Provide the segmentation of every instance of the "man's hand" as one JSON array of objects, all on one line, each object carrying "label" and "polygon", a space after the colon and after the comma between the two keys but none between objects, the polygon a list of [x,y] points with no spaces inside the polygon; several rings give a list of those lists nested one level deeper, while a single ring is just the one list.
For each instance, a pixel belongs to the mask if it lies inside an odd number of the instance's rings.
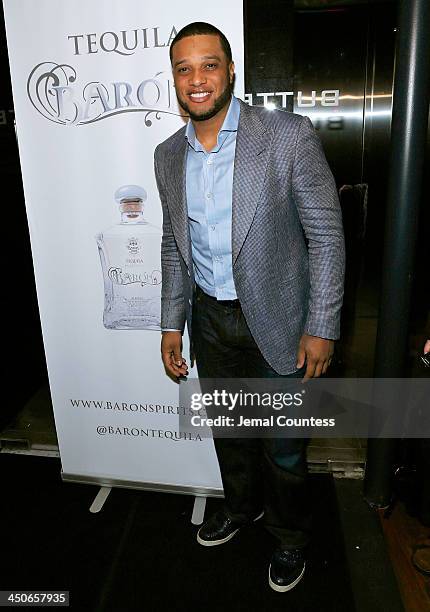
[{"label": "man's hand", "polygon": [[328,366],[330,365],[334,350],[334,341],[304,334],[300,341],[297,356],[297,369],[302,368],[306,360],[307,367],[303,380],[307,380],[314,377],[318,377],[326,373]]},{"label": "man's hand", "polygon": [[188,367],[186,361],[182,356],[182,334],[178,331],[169,331],[165,332],[162,332],[161,349],[162,360],[167,373],[176,380],[181,376],[186,376],[188,373]]},{"label": "man's hand", "polygon": [[425,344],[423,349],[423,353],[426,354],[430,352],[430,339],[428,339]]}]

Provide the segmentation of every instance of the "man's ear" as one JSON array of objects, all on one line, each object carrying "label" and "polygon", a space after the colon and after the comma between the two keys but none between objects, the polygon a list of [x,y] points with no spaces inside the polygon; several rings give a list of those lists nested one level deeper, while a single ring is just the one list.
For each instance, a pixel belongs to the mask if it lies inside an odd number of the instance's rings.
[{"label": "man's ear", "polygon": [[234,79],[234,77],[235,65],[233,61],[231,63],[230,61],[229,69],[230,83],[233,83]]}]

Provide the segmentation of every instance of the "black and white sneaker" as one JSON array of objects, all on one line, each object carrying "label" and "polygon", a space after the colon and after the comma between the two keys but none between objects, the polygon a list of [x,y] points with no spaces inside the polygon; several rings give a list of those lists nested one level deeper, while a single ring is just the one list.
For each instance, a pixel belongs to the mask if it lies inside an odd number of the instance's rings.
[{"label": "black and white sneaker", "polygon": [[269,584],[272,589],[278,592],[285,592],[290,590],[296,586],[302,578],[304,574],[306,565],[303,551],[301,549],[289,550],[285,550],[278,548],[274,553],[269,568]]},{"label": "black and white sneaker", "polygon": [[[223,544],[231,540],[234,536],[245,524],[233,521],[224,511],[221,510],[216,513],[207,521],[200,528],[197,534],[197,542],[204,546],[214,546]],[[256,521],[263,516],[264,511],[253,520]]]}]

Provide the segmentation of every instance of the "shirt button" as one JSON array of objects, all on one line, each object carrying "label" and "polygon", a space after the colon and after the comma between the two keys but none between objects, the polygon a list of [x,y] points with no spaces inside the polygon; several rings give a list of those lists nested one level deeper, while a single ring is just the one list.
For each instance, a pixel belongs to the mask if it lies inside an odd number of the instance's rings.
[{"label": "shirt button", "polygon": [[216,230],[215,229],[215,225],[212,225],[211,228],[212,231]]},{"label": "shirt button", "polygon": [[212,159],[210,156],[207,160],[207,164],[210,165],[213,163]]},{"label": "shirt button", "polygon": [[187,269],[188,276],[190,277],[190,271]]},{"label": "shirt button", "polygon": [[192,303],[191,299],[188,300],[190,306]]},{"label": "shirt button", "polygon": [[209,199],[211,199],[213,194],[210,192],[206,194],[206,197]]}]

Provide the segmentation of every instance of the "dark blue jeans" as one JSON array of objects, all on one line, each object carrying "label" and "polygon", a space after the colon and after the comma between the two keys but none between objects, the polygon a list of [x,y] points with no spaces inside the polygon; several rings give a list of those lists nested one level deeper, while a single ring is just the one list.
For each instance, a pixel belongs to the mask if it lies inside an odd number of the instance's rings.
[{"label": "dark blue jeans", "polygon": [[[220,467],[225,497],[225,511],[233,520],[244,523],[256,517],[264,508],[264,524],[268,531],[277,538],[283,548],[302,548],[308,543],[310,530],[310,506],[308,502],[306,448],[307,440],[292,438],[251,439],[245,438],[213,438]],[[238,302],[229,304],[218,302],[197,287],[193,302],[193,346],[200,379],[219,378],[267,378],[280,377],[264,359],[251,334]],[[303,369],[287,376],[301,378],[304,373]]]}]

